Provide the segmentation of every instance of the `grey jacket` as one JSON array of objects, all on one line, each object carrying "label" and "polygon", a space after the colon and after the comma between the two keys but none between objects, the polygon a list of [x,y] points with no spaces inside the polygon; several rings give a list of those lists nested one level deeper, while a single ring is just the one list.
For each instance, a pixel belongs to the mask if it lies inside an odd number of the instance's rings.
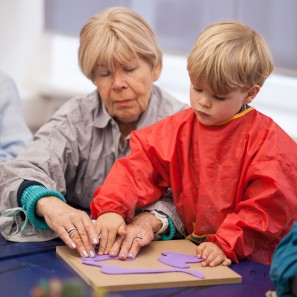
[{"label": "grey jacket", "polygon": [[[126,155],[130,152],[129,145],[129,135],[126,139],[126,143],[124,147],[119,146],[120,133],[118,125],[109,115],[96,90],[86,96],[74,98],[65,103],[35,135],[33,140],[28,146],[27,150],[16,159],[0,165],[0,212],[20,206],[17,201],[17,192],[21,183],[25,180],[36,181],[42,184],[47,188],[58,191],[63,194],[68,204],[80,209],[88,209],[94,192],[103,182],[115,160]],[[179,101],[158,87],[154,86],[151,98],[147,109],[141,117],[137,125],[137,129],[141,129],[166,117],[185,109],[187,105]],[[15,241],[42,240],[57,237],[52,231],[35,230],[33,237],[26,239],[24,235],[20,233],[8,238]],[[13,225],[13,216],[7,216],[5,214],[0,217],[0,226],[2,235],[7,238],[12,231]],[[18,218],[21,227],[24,223],[22,219]],[[29,226],[29,233],[34,230],[30,230],[31,226]],[[170,215],[170,209],[166,212]]]}]

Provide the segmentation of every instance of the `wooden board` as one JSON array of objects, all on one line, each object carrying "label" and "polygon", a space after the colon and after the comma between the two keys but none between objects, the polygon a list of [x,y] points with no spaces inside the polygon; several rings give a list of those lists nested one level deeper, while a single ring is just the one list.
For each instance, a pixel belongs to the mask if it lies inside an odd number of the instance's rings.
[{"label": "wooden board", "polygon": [[[201,272],[205,275],[205,279],[199,279],[189,274],[177,272],[146,274],[132,274],[112,275],[101,273],[100,267],[91,266],[83,264],[81,259],[76,252],[65,246],[59,246],[56,250],[57,254],[79,274],[89,285],[95,289],[101,288],[110,291],[141,290],[146,289],[178,287],[197,286],[202,286],[237,283],[241,283],[242,277],[228,267],[221,266],[213,267],[202,267],[200,263],[189,263],[191,269],[195,269]],[[130,268],[170,268],[170,266],[160,263],[157,259],[161,254],[161,252],[174,252],[195,255],[196,246],[188,240],[173,240],[169,241],[152,241],[149,246],[142,248],[135,261],[125,261],[113,260],[103,261],[105,264]]]}]

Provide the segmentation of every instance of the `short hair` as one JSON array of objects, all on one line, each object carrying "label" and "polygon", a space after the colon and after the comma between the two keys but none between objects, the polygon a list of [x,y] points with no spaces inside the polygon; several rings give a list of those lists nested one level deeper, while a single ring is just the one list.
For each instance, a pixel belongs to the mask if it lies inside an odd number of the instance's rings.
[{"label": "short hair", "polygon": [[242,23],[234,21],[223,21],[212,24],[204,29],[197,39],[188,57],[187,69],[192,83],[199,85],[205,83],[209,86],[212,91],[216,93],[225,93],[235,88],[247,89],[255,85],[262,86],[267,78],[271,73],[273,69],[273,60],[269,49],[263,37],[248,26]]},{"label": "short hair", "polygon": [[93,81],[93,77],[95,68],[97,64],[106,65],[113,69],[113,65],[114,59],[121,63],[129,62],[134,57],[139,57],[152,66],[152,68],[157,67],[162,68],[162,53],[158,45],[156,37],[154,32],[150,25],[139,15],[132,10],[122,7],[113,7],[107,9],[88,20],[82,28],[80,34],[80,43],[78,55],[79,65],[84,75]]}]

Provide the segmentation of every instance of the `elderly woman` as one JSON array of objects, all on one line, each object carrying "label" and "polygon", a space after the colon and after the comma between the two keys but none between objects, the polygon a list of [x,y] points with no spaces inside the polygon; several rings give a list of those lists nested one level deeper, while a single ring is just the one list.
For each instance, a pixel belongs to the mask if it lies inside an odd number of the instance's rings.
[{"label": "elderly woman", "polygon": [[[149,25],[136,12],[123,8],[115,7],[106,10],[90,19],[83,27],[80,34],[79,63],[82,71],[98,88],[86,96],[74,98],[61,107],[49,121],[36,134],[26,151],[15,160],[0,166],[0,191],[1,195],[0,208],[2,215],[0,221],[2,235],[7,239],[18,241],[48,240],[58,236],[70,247],[77,250],[81,256],[95,256],[94,245],[98,243],[98,235],[91,219],[84,210],[88,210],[96,188],[101,185],[114,162],[130,152],[129,143],[131,130],[142,128],[184,109],[186,105],[180,102],[153,84],[159,77],[162,66],[162,54],[157,44],[155,34]],[[146,222],[155,233],[163,225],[152,220],[152,214],[147,212],[142,214]],[[146,238],[148,243],[152,238]]]}]

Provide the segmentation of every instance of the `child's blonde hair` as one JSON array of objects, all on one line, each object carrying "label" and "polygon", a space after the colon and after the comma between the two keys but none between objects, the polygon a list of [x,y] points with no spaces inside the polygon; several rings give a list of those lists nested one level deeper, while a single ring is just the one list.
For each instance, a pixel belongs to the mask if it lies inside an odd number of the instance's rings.
[{"label": "child's blonde hair", "polygon": [[192,84],[199,85],[205,83],[210,87],[213,92],[218,94],[227,92],[235,88],[246,89],[256,85],[262,86],[267,78],[271,73],[273,69],[273,63],[270,51],[264,39],[255,31],[246,25],[235,21],[223,21],[208,26],[198,37],[189,55],[187,67]]},{"label": "child's blonde hair", "polygon": [[129,62],[134,57],[138,57],[142,59],[152,66],[152,69],[158,67],[161,72],[162,64],[162,53],[157,43],[156,37],[154,32],[148,23],[139,15],[133,11],[123,7],[112,7],[93,17],[83,26],[80,33],[79,64],[82,71],[89,79],[94,80],[94,71],[97,64],[106,65],[113,70],[114,59],[121,63]]}]

